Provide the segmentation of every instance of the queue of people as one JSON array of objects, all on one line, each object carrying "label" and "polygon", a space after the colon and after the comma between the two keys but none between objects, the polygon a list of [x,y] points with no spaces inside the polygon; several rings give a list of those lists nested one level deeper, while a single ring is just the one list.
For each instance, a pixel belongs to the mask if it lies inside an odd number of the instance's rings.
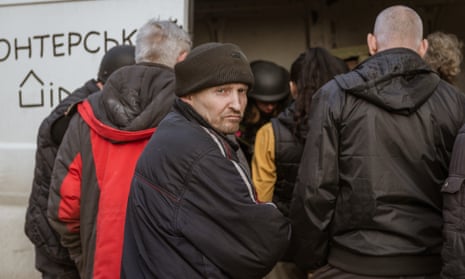
[{"label": "queue of people", "polygon": [[113,47],[102,58],[96,79],[92,78],[62,101],[42,122],[39,128],[37,138],[36,164],[31,192],[26,213],[25,233],[34,245],[35,251],[35,268],[41,272],[44,278],[79,278],[79,274],[75,263],[70,257],[68,249],[61,244],[60,237],[48,222],[47,211],[53,166],[58,150],[71,119],[76,111],[75,106],[94,93],[100,91],[112,73],[122,67],[134,64],[135,47],[127,45]]},{"label": "queue of people", "polygon": [[[465,278],[465,237],[463,233],[465,158],[463,147],[465,120],[465,94],[454,86],[434,60],[441,47],[429,48],[423,33],[422,20],[415,10],[403,5],[395,5],[380,11],[367,40],[370,57],[352,69],[324,48],[312,47],[299,54],[288,71],[283,67],[265,59],[250,62],[238,44],[211,42],[194,47],[188,34],[173,22],[153,19],[140,28],[129,59],[115,63],[105,74],[104,85],[84,92],[80,89],[57,107],[39,129],[35,177],[26,220],[26,233],[36,247],[36,268],[47,278],[211,278],[270,279]],[[462,44],[452,41],[456,51]],[[453,59],[461,61],[461,53]]]}]

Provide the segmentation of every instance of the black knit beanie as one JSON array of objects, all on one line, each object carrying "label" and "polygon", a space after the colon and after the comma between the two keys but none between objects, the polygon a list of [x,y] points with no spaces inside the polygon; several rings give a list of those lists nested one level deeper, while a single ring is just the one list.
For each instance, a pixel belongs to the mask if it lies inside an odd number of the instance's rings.
[{"label": "black knit beanie", "polygon": [[230,43],[215,43],[205,43],[194,48],[187,56],[184,61],[180,62],[175,65],[176,87],[175,91],[177,96],[184,96],[190,93],[194,93],[203,89],[229,83],[243,83],[248,85],[250,90],[254,82],[254,77],[247,58],[238,46]]}]

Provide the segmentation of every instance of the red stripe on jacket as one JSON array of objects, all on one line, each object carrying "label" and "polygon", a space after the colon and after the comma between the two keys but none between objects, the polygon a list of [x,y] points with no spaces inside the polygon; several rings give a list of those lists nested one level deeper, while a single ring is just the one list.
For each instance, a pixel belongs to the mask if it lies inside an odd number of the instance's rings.
[{"label": "red stripe on jacket", "polygon": [[78,111],[81,116],[86,123],[94,130],[98,132],[102,137],[116,141],[126,142],[136,140],[140,140],[141,138],[150,137],[157,128],[151,128],[142,130],[134,131],[119,130],[103,123],[96,118],[93,112],[93,110],[88,100],[86,100],[78,105]]},{"label": "red stripe on jacket", "polygon": [[133,141],[129,143],[115,144],[110,144],[94,132],[91,133],[93,154],[96,162],[96,173],[100,190],[99,206],[97,218],[96,235],[96,249],[94,259],[94,278],[115,278],[115,273],[119,274],[121,263],[127,200],[132,179],[138,157],[147,143],[148,139],[140,141]]},{"label": "red stripe on jacket", "polygon": [[80,204],[81,182],[81,177],[82,163],[81,154],[78,153],[74,159],[71,163],[68,168],[68,172],[64,179],[63,178],[62,186],[60,189],[60,195],[61,197],[58,210],[58,217],[62,222],[66,223],[68,231],[73,232],[79,232],[80,224]]},{"label": "red stripe on jacket", "polygon": [[[96,237],[93,272],[93,279],[107,278],[111,279],[120,278],[120,274],[127,200],[133,175],[138,158],[155,130],[155,128],[137,131],[128,131],[115,129],[99,121],[95,116],[89,103],[86,101],[78,106],[78,111],[86,123],[91,127],[90,138],[95,167],[97,182],[100,192],[96,225]],[[119,141],[114,144],[108,140]]]}]

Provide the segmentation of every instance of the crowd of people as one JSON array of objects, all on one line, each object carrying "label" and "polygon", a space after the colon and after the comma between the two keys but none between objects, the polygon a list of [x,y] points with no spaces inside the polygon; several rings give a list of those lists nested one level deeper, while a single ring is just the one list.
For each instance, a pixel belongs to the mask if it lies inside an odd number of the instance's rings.
[{"label": "crowd of people", "polygon": [[385,8],[377,15],[372,32],[366,36],[370,57],[353,67],[321,47],[309,47],[297,56],[288,69],[268,60],[250,61],[237,44],[210,42],[193,47],[189,34],[174,22],[152,18],[139,28],[135,46],[116,46],[103,56],[96,79],[91,79],[60,103],[42,123],[38,131],[35,174],[26,217],[25,232],[35,246],[36,266],[44,278],[164,278],[312,279],[465,278],[465,187],[465,94],[454,85],[462,60],[462,42],[453,34],[434,32],[424,38],[422,20],[416,11],[404,4]]}]

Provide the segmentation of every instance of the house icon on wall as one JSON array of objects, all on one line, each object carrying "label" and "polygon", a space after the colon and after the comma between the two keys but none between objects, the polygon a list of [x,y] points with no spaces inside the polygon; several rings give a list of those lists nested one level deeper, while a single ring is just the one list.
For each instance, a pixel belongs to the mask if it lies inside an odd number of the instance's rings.
[{"label": "house icon on wall", "polygon": [[20,107],[44,107],[44,83],[37,75],[33,70],[30,70],[20,85],[19,94],[19,103]]}]

